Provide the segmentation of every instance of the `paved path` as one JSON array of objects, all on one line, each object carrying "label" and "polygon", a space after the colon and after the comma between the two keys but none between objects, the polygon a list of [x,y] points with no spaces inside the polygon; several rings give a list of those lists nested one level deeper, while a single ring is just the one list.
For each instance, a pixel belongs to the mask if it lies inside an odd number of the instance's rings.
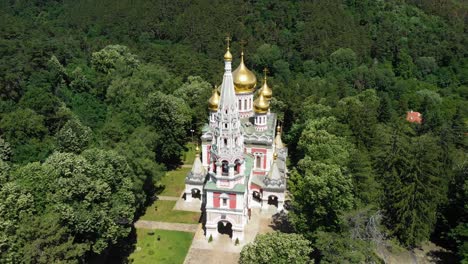
[{"label": "paved path", "polygon": [[159,200],[174,201],[178,201],[179,199],[178,197],[166,196],[157,196],[158,201]]},{"label": "paved path", "polygon": [[195,233],[198,229],[199,224],[191,224],[173,223],[163,222],[151,221],[143,220],[139,220],[133,225],[137,228],[154,229],[172,230],[176,231],[191,232]]},{"label": "paved path", "polygon": [[256,235],[266,233],[272,231],[271,225],[271,216],[275,213],[276,209],[273,208],[265,210],[261,210],[257,208],[252,210],[252,218],[246,226],[244,232],[245,236],[243,241],[237,247],[227,235],[220,235],[209,244],[200,225],[195,235],[188,253],[183,264],[216,264],[220,263],[229,264],[237,264],[239,259],[241,249],[248,243],[253,241]]}]

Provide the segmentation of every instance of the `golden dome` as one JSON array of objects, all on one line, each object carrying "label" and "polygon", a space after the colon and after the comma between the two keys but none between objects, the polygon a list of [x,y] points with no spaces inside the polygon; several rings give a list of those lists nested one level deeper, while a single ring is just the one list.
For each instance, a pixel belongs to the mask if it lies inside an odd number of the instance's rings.
[{"label": "golden dome", "polygon": [[277,152],[275,151],[273,155],[273,159],[276,160],[278,156]]},{"label": "golden dome", "polygon": [[224,55],[224,60],[227,61],[232,61],[232,55],[230,51],[229,46],[225,54]]},{"label": "golden dome", "polygon": [[233,80],[236,94],[250,93],[254,93],[253,92],[257,83],[256,75],[252,72],[245,66],[244,61],[244,54],[242,51],[241,56],[241,61],[239,65],[233,72]]},{"label": "golden dome", "polygon": [[213,91],[212,95],[208,101],[209,107],[208,105],[209,110],[213,111],[217,111],[219,106],[220,99],[220,95],[218,91],[218,88],[215,86],[213,90]]},{"label": "golden dome", "polygon": [[263,114],[267,113],[269,108],[269,104],[268,99],[267,101],[261,92],[258,97],[254,102],[254,110],[256,113]]},{"label": "golden dome", "polygon": [[265,73],[263,81],[263,84],[259,91],[259,93],[263,94],[263,95],[267,100],[271,100],[272,96],[272,92],[271,87],[270,89],[267,83],[266,70],[265,68]]}]

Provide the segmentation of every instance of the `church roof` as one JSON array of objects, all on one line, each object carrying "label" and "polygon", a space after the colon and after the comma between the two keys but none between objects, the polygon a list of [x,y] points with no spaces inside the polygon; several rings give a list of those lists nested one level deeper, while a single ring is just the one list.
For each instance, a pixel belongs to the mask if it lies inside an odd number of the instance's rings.
[{"label": "church roof", "polygon": [[265,186],[265,189],[285,189],[285,180],[280,171],[278,167],[277,160],[277,155],[275,152],[275,156],[271,167],[269,172],[263,181]]},{"label": "church roof", "polygon": [[205,180],[206,175],[206,171],[200,159],[200,157],[199,153],[197,153],[193,163],[191,171],[187,174],[186,178],[186,182],[191,183],[199,184],[203,184]]}]

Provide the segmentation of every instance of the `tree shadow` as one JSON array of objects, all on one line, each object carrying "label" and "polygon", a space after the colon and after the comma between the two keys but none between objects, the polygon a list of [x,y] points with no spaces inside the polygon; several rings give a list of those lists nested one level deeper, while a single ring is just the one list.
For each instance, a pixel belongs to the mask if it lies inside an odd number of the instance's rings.
[{"label": "tree shadow", "polygon": [[453,252],[441,250],[432,250],[427,253],[427,256],[429,256],[431,260],[431,263],[442,264],[456,263],[458,262],[458,258],[457,257]]},{"label": "tree shadow", "polygon": [[289,221],[287,213],[283,210],[278,213],[274,214],[272,217],[271,224],[268,225],[273,229],[273,230],[278,231],[285,233],[292,233],[294,230],[291,223]]}]

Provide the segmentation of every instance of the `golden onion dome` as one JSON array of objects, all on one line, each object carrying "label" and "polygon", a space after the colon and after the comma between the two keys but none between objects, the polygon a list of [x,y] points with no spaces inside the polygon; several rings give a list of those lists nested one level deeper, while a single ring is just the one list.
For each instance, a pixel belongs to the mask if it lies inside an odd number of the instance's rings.
[{"label": "golden onion dome", "polygon": [[264,114],[268,112],[269,108],[269,104],[268,99],[267,101],[261,92],[258,97],[254,102],[254,111],[259,114]]},{"label": "golden onion dome", "polygon": [[220,95],[218,91],[218,88],[215,86],[213,90],[213,91],[212,95],[208,101],[209,107],[208,105],[209,110],[213,111],[217,111],[219,106],[220,99]]},{"label": "golden onion dome", "polygon": [[269,87],[267,83],[267,79],[266,74],[265,74],[262,87],[260,88],[259,93],[264,95],[263,96],[268,100],[271,100],[272,96],[272,91]]},{"label": "golden onion dome", "polygon": [[232,61],[232,55],[228,46],[226,53],[224,55],[224,60],[227,61]]},{"label": "golden onion dome", "polygon": [[245,66],[244,61],[244,54],[242,51],[241,56],[241,61],[239,65],[233,72],[233,80],[236,94],[253,93],[257,83],[256,75],[252,72]]}]

